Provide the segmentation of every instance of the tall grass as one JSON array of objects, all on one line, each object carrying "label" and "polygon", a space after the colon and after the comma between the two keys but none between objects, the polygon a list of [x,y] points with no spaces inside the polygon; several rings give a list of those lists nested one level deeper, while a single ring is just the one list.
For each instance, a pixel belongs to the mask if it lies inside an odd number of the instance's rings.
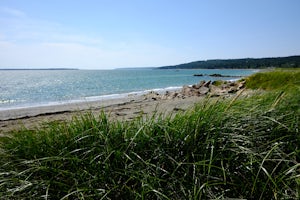
[{"label": "tall grass", "polygon": [[30,130],[26,129],[10,133],[1,138],[0,183],[0,199],[219,199],[230,198],[253,199],[298,199],[300,195],[300,151],[299,116],[300,112],[299,85],[293,83],[293,90],[275,90],[247,98],[223,100],[219,99],[215,100],[208,99],[200,103],[193,109],[187,112],[173,116],[163,117],[157,114],[146,119],[141,117],[129,122],[109,121],[107,116],[103,113],[99,116],[94,116],[90,113],[77,117],[67,123],[50,123],[41,128]]},{"label": "tall grass", "polygon": [[261,89],[270,90],[288,88],[291,86],[298,85],[299,87],[300,83],[300,69],[298,68],[293,68],[289,69],[278,69],[265,73],[257,73],[249,77],[247,82],[246,83],[247,87],[253,89]]}]

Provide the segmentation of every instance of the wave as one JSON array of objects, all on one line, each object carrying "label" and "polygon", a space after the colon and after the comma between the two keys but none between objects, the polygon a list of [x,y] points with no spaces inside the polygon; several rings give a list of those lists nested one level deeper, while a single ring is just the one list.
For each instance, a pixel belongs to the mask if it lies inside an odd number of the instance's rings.
[{"label": "wave", "polygon": [[17,100],[0,100],[0,104],[9,104],[17,102]]},{"label": "wave", "polygon": [[84,100],[73,100],[73,102],[84,101],[91,101],[106,100],[113,99],[126,98],[132,96],[140,96],[148,93],[152,91],[159,93],[163,93],[167,91],[173,91],[178,90],[182,88],[182,85],[181,87],[177,86],[171,86],[169,87],[163,88],[145,89],[147,90],[129,92],[125,93],[116,94],[112,94],[96,96],[84,97]]}]

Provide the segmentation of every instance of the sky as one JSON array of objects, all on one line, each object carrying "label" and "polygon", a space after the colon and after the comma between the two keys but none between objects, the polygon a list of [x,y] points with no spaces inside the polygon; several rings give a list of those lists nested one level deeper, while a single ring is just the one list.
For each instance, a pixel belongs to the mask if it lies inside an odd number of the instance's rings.
[{"label": "sky", "polygon": [[60,68],[101,69],[110,69],[126,67],[155,67],[178,64],[201,60],[216,59],[249,58],[276,57],[296,55],[300,55],[300,0],[178,0],[25,0],[0,0],[0,68]]}]

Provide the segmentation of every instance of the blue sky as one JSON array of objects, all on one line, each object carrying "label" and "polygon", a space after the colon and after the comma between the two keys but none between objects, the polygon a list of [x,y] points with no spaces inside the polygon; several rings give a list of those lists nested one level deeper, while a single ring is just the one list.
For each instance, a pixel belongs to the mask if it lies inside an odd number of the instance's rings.
[{"label": "blue sky", "polygon": [[109,69],[123,67],[152,67],[184,63],[199,60],[256,57],[270,57],[300,55],[300,0],[294,0],[189,0],[51,0],[0,0],[0,68],[15,67],[28,67],[32,68],[51,67],[71,67],[85,69]]}]

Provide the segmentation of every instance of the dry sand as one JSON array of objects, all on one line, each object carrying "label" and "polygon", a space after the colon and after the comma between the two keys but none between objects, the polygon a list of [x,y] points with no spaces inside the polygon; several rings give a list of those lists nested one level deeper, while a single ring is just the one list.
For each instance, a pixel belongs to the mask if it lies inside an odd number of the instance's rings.
[{"label": "dry sand", "polygon": [[29,128],[33,128],[42,124],[57,121],[66,121],[70,120],[75,116],[79,116],[85,113],[91,113],[96,116],[104,111],[111,120],[131,120],[137,117],[151,116],[155,113],[167,115],[171,113],[183,112],[192,107],[203,99],[205,98],[222,97],[240,96],[240,94],[246,95],[250,94],[248,89],[245,93],[244,86],[245,82],[224,82],[218,86],[213,85],[210,81],[202,81],[196,85],[190,86],[184,86],[181,90],[168,92],[167,90],[165,94],[160,94],[153,92],[143,95],[129,95],[125,98],[113,99],[108,99],[100,101],[90,101],[55,105],[49,106],[31,107],[18,109],[4,110],[0,111],[0,134],[6,132],[24,127]]},{"label": "dry sand", "polygon": [[23,127],[32,128],[42,124],[57,121],[63,121],[70,120],[74,117],[87,112],[91,112],[96,115],[98,115],[103,111],[108,114],[109,118],[113,120],[130,120],[139,116],[148,116],[153,114],[156,112],[164,114],[174,113],[184,111],[192,107],[204,97],[191,96],[191,97],[167,99],[159,99],[145,98],[145,96],[132,95],[125,98],[97,101],[74,103],[51,106],[46,106],[16,109],[0,111],[0,133],[4,133],[12,130],[19,129]]}]

